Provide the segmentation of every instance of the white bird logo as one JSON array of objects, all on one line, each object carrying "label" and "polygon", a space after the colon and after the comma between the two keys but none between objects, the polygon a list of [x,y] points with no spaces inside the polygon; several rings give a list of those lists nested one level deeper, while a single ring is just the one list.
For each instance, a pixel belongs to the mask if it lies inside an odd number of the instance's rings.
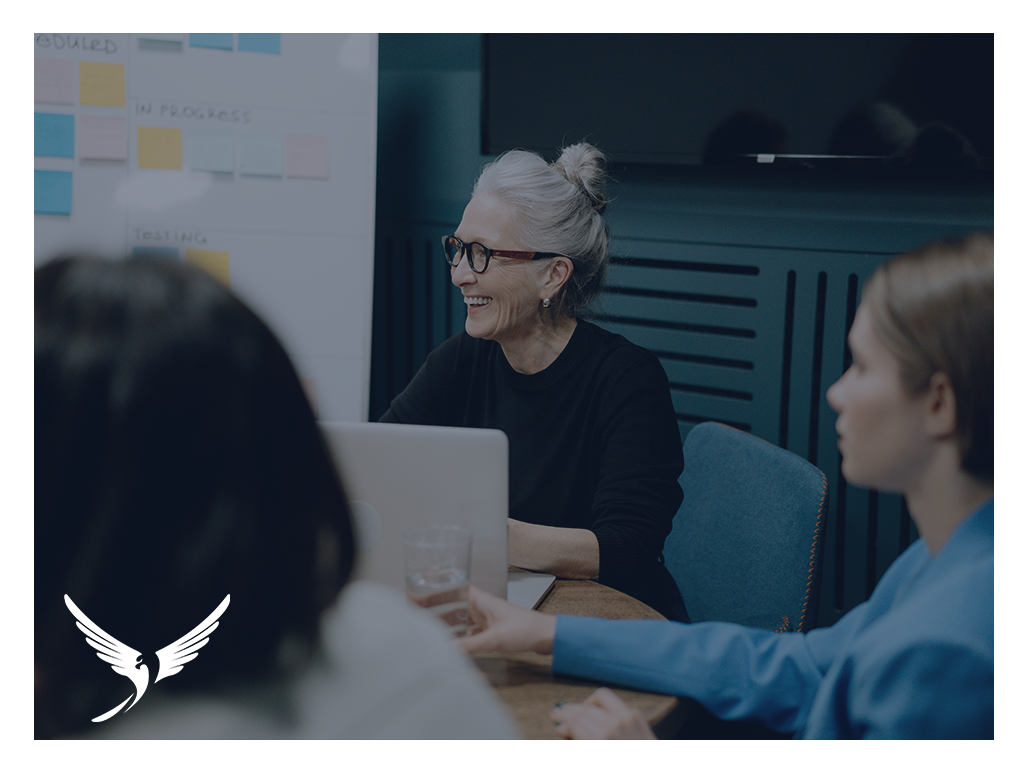
[{"label": "white bird logo", "polygon": [[[99,658],[111,664],[115,672],[129,678],[135,687],[135,693],[113,709],[93,719],[92,722],[102,722],[122,711],[128,711],[140,700],[150,683],[150,669],[142,661],[144,655],[109,635],[87,617],[74,603],[66,593],[63,600],[77,621],[77,627],[86,634],[86,640],[96,650]],[[183,665],[197,657],[197,651],[209,641],[208,635],[218,626],[218,619],[229,605],[230,596],[226,595],[222,602],[205,620],[184,636],[156,652],[159,665],[155,683],[182,670]]]}]

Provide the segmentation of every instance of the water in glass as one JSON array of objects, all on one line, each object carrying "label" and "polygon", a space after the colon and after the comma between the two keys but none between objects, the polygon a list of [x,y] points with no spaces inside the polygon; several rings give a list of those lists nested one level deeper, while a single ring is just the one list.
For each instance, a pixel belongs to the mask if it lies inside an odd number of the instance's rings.
[{"label": "water in glass", "polygon": [[407,575],[407,594],[409,599],[420,606],[429,609],[439,616],[450,629],[454,636],[466,636],[470,623],[468,593],[469,579],[467,573],[457,569],[445,568],[415,572]]}]

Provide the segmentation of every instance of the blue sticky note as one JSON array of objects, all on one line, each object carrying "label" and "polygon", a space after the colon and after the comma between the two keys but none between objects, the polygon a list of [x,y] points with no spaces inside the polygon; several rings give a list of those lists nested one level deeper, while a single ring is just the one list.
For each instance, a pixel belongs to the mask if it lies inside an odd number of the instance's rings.
[{"label": "blue sticky note", "polygon": [[241,133],[238,142],[238,155],[237,168],[239,174],[282,177],[284,169],[284,138],[281,134],[266,132]]},{"label": "blue sticky note", "polygon": [[238,51],[244,51],[280,55],[280,34],[276,33],[238,33]]},{"label": "blue sticky note", "polygon": [[60,171],[34,170],[34,212],[38,213],[71,215],[72,206],[72,173]]},{"label": "blue sticky note", "polygon": [[74,126],[74,116],[69,114],[59,114],[36,112],[34,124],[34,155],[70,158],[74,158],[75,149]]},{"label": "blue sticky note", "polygon": [[190,47],[201,47],[232,51],[233,49],[233,33],[224,34],[220,33],[205,33],[203,34],[189,34]]},{"label": "blue sticky note", "polygon": [[131,253],[132,257],[137,258],[145,258],[169,260],[179,260],[179,248],[172,247],[133,246]]},{"label": "blue sticky note", "polygon": [[231,130],[198,128],[191,127],[188,132],[189,165],[191,169],[226,173],[232,173],[235,168],[235,135]]}]

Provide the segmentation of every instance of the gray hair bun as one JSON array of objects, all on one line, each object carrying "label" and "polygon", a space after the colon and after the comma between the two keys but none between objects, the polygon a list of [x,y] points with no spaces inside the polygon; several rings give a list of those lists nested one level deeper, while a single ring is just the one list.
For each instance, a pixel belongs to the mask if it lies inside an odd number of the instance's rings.
[{"label": "gray hair bun", "polygon": [[607,206],[605,191],[608,178],[606,156],[595,147],[587,143],[579,143],[564,148],[560,156],[551,166],[561,173],[567,180],[577,186],[589,200],[593,209],[602,214]]}]

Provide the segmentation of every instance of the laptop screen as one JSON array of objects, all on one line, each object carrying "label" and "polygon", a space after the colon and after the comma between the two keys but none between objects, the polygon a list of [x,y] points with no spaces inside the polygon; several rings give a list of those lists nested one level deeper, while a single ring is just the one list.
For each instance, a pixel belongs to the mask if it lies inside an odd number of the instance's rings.
[{"label": "laptop screen", "polygon": [[405,592],[402,536],[408,529],[436,524],[461,526],[473,531],[471,583],[502,598],[507,598],[508,440],[500,430],[377,423],[319,422],[349,498],[357,534],[358,554],[354,578],[381,582]]}]

